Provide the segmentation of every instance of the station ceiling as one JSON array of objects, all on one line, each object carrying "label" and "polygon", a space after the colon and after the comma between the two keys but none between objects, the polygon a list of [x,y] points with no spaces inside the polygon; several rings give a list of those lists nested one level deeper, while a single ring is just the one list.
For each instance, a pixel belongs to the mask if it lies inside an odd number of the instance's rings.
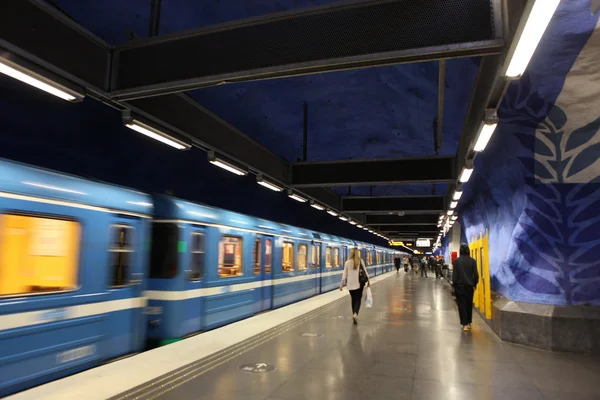
[{"label": "station ceiling", "polygon": [[173,0],[115,0],[93,1],[69,0],[4,0],[0,17],[0,48],[86,90],[86,94],[119,110],[129,110],[171,131],[194,146],[214,152],[248,170],[349,216],[392,238],[434,237],[438,231],[436,218],[447,210],[459,172],[472,156],[472,141],[486,108],[497,106],[506,86],[498,73],[527,0],[400,0],[396,1],[266,0],[213,1]]}]

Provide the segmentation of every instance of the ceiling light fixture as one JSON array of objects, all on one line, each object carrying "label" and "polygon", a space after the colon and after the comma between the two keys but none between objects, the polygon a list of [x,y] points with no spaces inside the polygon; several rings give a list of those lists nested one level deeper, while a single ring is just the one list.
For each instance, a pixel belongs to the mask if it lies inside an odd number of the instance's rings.
[{"label": "ceiling light fixture", "polygon": [[72,102],[80,102],[85,96],[85,92],[80,88],[75,89],[75,87],[57,76],[50,78],[50,73],[46,72],[38,73],[39,67],[9,53],[4,53],[0,55],[0,73],[4,74],[10,77],[60,98]]},{"label": "ceiling light fixture", "polygon": [[463,168],[460,177],[459,181],[462,183],[467,183],[470,178],[472,174],[474,169],[472,164],[467,163]]},{"label": "ceiling light fixture", "polygon": [[460,200],[461,197],[463,193],[461,189],[456,189],[453,195],[453,200],[457,201]]},{"label": "ceiling light fixture", "polygon": [[233,173],[239,176],[243,176],[248,174],[248,171],[240,167],[239,167],[228,161],[223,160],[215,155],[214,151],[208,151],[208,159],[210,163],[221,168]]},{"label": "ceiling light fixture", "polygon": [[258,174],[256,179],[257,183],[262,186],[276,192],[280,192],[283,191],[283,187],[264,179],[264,177],[260,174]]},{"label": "ceiling light fixture", "polygon": [[456,201],[452,201],[450,205],[451,210],[452,209],[456,208],[456,207],[458,204],[458,202]]},{"label": "ceiling light fixture", "polygon": [[339,219],[343,221],[348,221],[348,218],[342,215],[341,216],[340,214]]},{"label": "ceiling light fixture", "polygon": [[[535,0],[529,2],[517,29],[518,34],[515,37],[507,58],[509,61],[506,69],[505,76],[510,79],[517,79],[522,76],[559,4],[561,0]],[[529,14],[526,13],[529,8]]]},{"label": "ceiling light fixture", "polygon": [[312,200],[310,206],[316,209],[321,211],[325,210],[325,207],[313,201]]},{"label": "ceiling light fixture", "polygon": [[191,145],[167,133],[163,129],[155,128],[146,122],[141,120],[138,116],[133,116],[130,110],[124,110],[122,113],[122,120],[125,126],[135,131],[162,143],[170,146],[179,150],[186,150],[191,148]]},{"label": "ceiling light fixture", "polygon": [[306,198],[302,197],[290,190],[289,192],[288,190],[288,197],[302,203],[306,202],[307,200]]},{"label": "ceiling light fixture", "polygon": [[338,213],[333,210],[329,209],[328,208],[327,213],[330,215],[335,216],[333,217],[338,216]]}]

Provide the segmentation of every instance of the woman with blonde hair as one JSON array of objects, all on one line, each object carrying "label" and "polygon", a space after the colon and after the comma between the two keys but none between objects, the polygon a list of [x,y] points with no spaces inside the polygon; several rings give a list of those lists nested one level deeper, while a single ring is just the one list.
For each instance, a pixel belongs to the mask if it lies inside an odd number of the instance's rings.
[{"label": "woman with blonde hair", "polygon": [[364,263],[360,256],[360,251],[356,248],[351,248],[349,259],[345,262],[340,291],[343,290],[344,283],[347,286],[351,296],[351,303],[353,314],[353,318],[354,324],[357,324],[358,316],[360,308],[364,286],[366,285],[370,287],[370,280]]}]

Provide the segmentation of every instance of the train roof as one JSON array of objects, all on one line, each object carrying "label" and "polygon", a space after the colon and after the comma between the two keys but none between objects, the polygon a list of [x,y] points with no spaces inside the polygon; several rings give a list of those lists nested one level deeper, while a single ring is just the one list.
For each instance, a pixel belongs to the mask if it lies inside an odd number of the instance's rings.
[{"label": "train roof", "polygon": [[264,232],[270,232],[277,235],[287,236],[291,236],[303,239],[338,243],[349,246],[355,246],[373,248],[384,248],[373,244],[355,241],[345,238],[284,224],[279,223],[260,218],[254,217],[207,205],[198,203],[193,203],[185,200],[163,195],[153,196],[155,207],[155,214],[156,218],[185,220],[213,225],[219,225],[242,229],[259,231]]},{"label": "train roof", "polygon": [[11,161],[0,159],[0,196],[6,197],[11,196],[23,196],[48,199],[104,208],[117,211],[148,215],[152,214],[153,204],[149,195],[133,190],[109,184],[86,180],[81,178]]}]

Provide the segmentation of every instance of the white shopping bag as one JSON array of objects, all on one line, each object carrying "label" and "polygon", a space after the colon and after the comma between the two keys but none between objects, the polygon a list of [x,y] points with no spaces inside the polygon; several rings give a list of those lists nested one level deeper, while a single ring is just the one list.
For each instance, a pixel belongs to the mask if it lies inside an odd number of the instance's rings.
[{"label": "white shopping bag", "polygon": [[367,287],[366,290],[366,300],[365,302],[366,308],[372,308],[373,304],[373,298],[372,293],[370,287]]}]

